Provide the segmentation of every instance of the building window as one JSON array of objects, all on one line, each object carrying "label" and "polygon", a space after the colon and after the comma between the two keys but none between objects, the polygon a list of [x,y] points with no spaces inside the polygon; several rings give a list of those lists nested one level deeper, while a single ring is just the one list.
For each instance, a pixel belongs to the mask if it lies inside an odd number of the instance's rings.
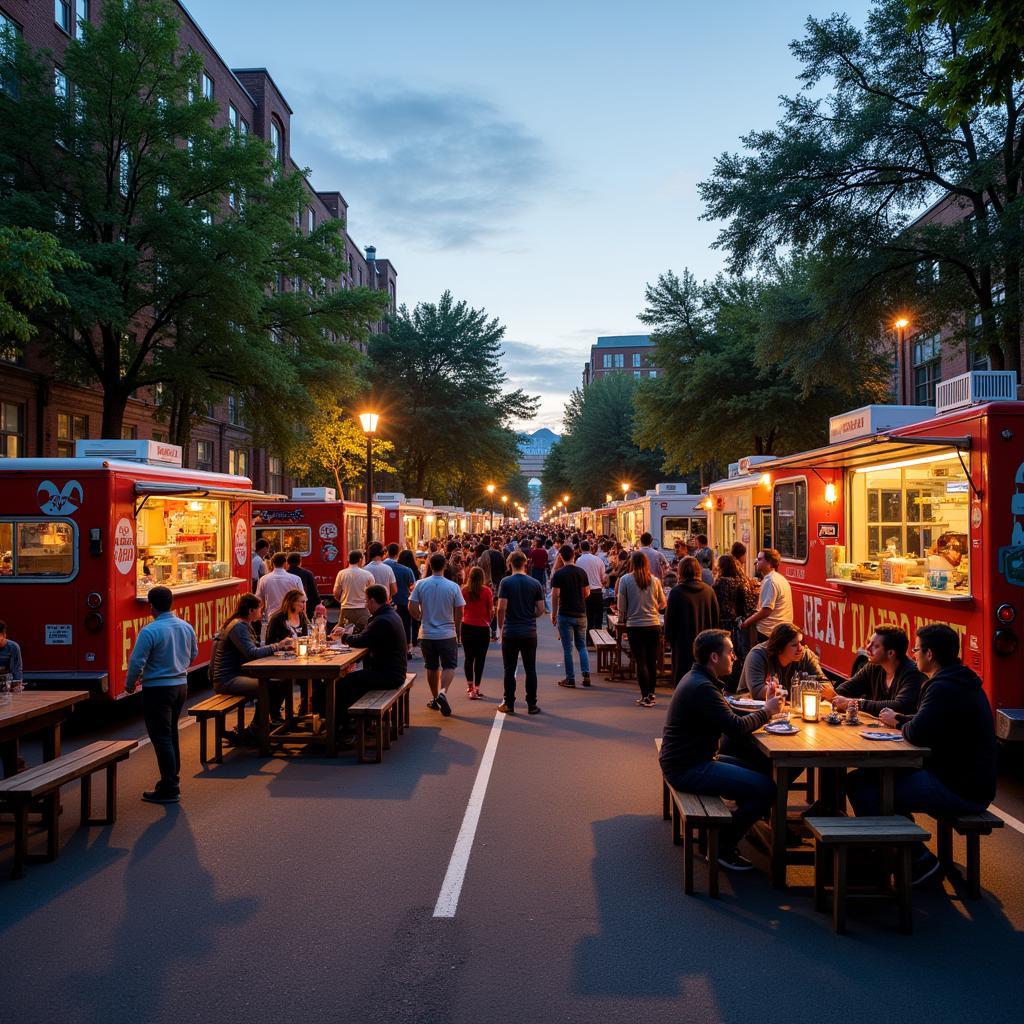
[{"label": "building window", "polygon": [[602,368],[607,369],[611,368],[612,362],[612,357],[610,353],[603,354]]},{"label": "building window", "polygon": [[196,468],[203,471],[213,471],[213,443],[210,441],[197,441],[196,446]]},{"label": "building window", "polygon": [[641,366],[641,353],[632,353],[632,367],[637,368]]},{"label": "building window", "polygon": [[940,336],[938,333],[929,337],[919,337],[913,341],[914,400],[916,405],[930,406],[935,404],[935,388],[940,378],[941,358],[941,349]]},{"label": "building window", "polygon": [[76,0],[75,5],[75,10],[76,14],[75,21],[75,35],[76,39],[81,40],[85,37],[83,27],[89,20],[89,4],[88,0]]},{"label": "building window", "polygon": [[[16,39],[21,33],[17,24],[0,11],[0,56],[5,62],[13,59]],[[12,96],[18,96],[17,81],[12,70],[5,74],[0,74],[0,93],[5,93]]]},{"label": "building window", "polygon": [[270,130],[270,141],[273,159],[279,164],[282,163],[282,154],[281,133],[276,121],[271,121]]},{"label": "building window", "polygon": [[249,476],[249,451],[245,449],[230,448],[229,451],[229,474],[240,476]]},{"label": "building window", "polygon": [[121,430],[121,440],[136,440],[138,435],[136,425],[123,424]]},{"label": "building window", "polygon": [[648,377],[651,379],[655,379],[658,377],[658,373],[657,369],[652,369],[648,371]]},{"label": "building window", "polygon": [[72,4],[71,0],[55,0],[54,5],[54,18],[57,25],[67,34],[71,36],[73,27],[72,10]]},{"label": "building window", "polygon": [[204,71],[201,75],[201,91],[203,99],[212,100],[214,97],[214,80]]},{"label": "building window", "polygon": [[307,209],[308,232],[312,234],[315,229],[316,219],[315,211],[311,207]]},{"label": "building window", "polygon": [[773,495],[773,534],[776,547],[783,558],[800,561],[807,560],[808,517],[807,512],[807,485],[804,479],[776,485]]},{"label": "building window", "polygon": [[0,457],[16,458],[24,455],[25,408],[23,404],[5,401],[0,404]]},{"label": "building window", "polygon": [[228,113],[229,125],[232,130],[233,135],[237,135],[239,127],[239,115],[237,110],[233,104],[229,104]]},{"label": "building window", "polygon": [[249,128],[248,123],[243,119],[239,119],[239,133],[241,138],[246,138],[249,132]]},{"label": "building window", "polygon": [[[54,92],[55,98],[62,109],[62,113],[66,113],[70,91],[67,76],[59,67],[54,67]],[[62,146],[66,146],[66,138],[61,124],[59,122],[55,135],[55,141]]]},{"label": "building window", "polygon": [[640,378],[641,380],[642,375],[641,371],[637,370],[636,369],[633,373],[634,378],[639,380]]},{"label": "building window", "polygon": [[229,424],[234,425],[241,425],[241,418],[239,402],[235,395],[229,395],[227,401],[227,415]]},{"label": "building window", "polygon": [[119,183],[121,195],[127,197],[129,191],[130,175],[130,157],[126,148],[121,148],[119,156]]},{"label": "building window", "polygon": [[619,369],[624,368],[624,353],[615,353],[614,356],[614,368]]},{"label": "building window", "polygon": [[283,460],[277,456],[270,456],[268,459],[268,484],[270,492],[280,493],[283,486]]},{"label": "building window", "polygon": [[62,413],[57,414],[57,456],[67,458],[75,457],[75,441],[81,439],[87,439],[89,435],[87,416]]}]

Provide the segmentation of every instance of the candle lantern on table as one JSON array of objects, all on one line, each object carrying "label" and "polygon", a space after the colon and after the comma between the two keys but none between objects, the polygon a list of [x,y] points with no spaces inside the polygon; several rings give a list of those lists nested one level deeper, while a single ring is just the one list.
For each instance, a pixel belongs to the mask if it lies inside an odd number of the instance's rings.
[{"label": "candle lantern on table", "polygon": [[308,644],[304,639],[298,643],[298,653],[299,657],[305,658],[308,653]]},{"label": "candle lantern on table", "polygon": [[805,683],[801,691],[801,705],[802,717],[804,721],[813,722],[818,721],[820,704],[820,685],[815,683]]}]

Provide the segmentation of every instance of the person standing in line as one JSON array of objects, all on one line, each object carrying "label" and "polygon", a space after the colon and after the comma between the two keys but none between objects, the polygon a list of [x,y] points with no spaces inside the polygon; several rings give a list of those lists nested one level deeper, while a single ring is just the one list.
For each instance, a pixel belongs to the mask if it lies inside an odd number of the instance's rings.
[{"label": "person standing in line", "polygon": [[581,554],[576,560],[577,567],[584,571],[587,576],[589,591],[586,601],[588,640],[589,646],[589,631],[603,628],[603,611],[604,605],[603,590],[605,578],[605,565],[601,558],[592,552],[592,541],[584,540],[581,544]]},{"label": "person standing in line", "polygon": [[[488,555],[490,562],[490,584],[492,590],[496,595],[502,579],[508,574],[507,561],[500,548],[500,541],[495,537],[489,544]],[[498,641],[496,612],[490,623],[490,639],[492,643]]]},{"label": "person standing in line", "polygon": [[278,552],[272,558],[273,570],[260,579],[256,591],[256,595],[262,603],[263,611],[263,636],[265,636],[267,622],[271,613],[280,607],[286,595],[296,587],[296,576],[286,569],[287,556],[282,552]]},{"label": "person standing in line", "polygon": [[536,619],[545,613],[545,598],[542,584],[526,573],[527,557],[520,551],[516,551],[508,558],[512,574],[503,579],[498,589],[497,616],[501,637],[504,674],[504,700],[497,710],[506,714],[515,714],[516,685],[516,671],[519,659],[522,658],[525,675],[525,690],[528,714],[537,714],[540,710],[537,704],[537,675],[536,668],[537,634]]},{"label": "person standing in line", "polygon": [[390,543],[387,550],[388,556],[384,564],[391,568],[396,580],[396,591],[394,597],[394,606],[406,632],[406,638],[407,660],[413,658],[412,641],[412,620],[408,607],[409,597],[417,579],[414,569],[400,562],[400,549],[398,543]]},{"label": "person standing in line", "polygon": [[758,552],[756,566],[762,577],[758,609],[742,623],[743,628],[756,627],[759,643],[766,641],[774,628],[784,623],[792,622],[794,618],[792,594],[789,580],[777,570],[782,559],[778,549],[766,548]]},{"label": "person standing in line", "polygon": [[657,672],[657,655],[661,629],[661,614],[666,608],[666,601],[661,582],[652,574],[647,556],[640,549],[630,555],[629,564],[630,570],[618,580],[617,601],[620,629],[626,629],[631,653],[635,664],[641,696],[635,703],[644,707],[654,707]]},{"label": "person standing in line", "polygon": [[493,590],[485,582],[485,573],[481,565],[473,565],[469,571],[467,584],[461,590],[466,603],[463,612],[462,637],[464,652],[464,668],[469,699],[475,700],[481,698],[480,687],[489,646],[490,625],[494,612]]},{"label": "person standing in line", "polygon": [[747,582],[735,558],[730,554],[720,555],[718,562],[719,575],[712,588],[718,601],[720,626],[730,631],[735,657],[733,671],[725,682],[727,690],[734,691],[739,679],[739,673],[749,648],[749,630],[742,629],[742,623],[755,608],[750,602]]},{"label": "person standing in line", "polygon": [[444,554],[436,552],[429,559],[430,576],[417,582],[410,597],[409,607],[412,617],[421,622],[420,641],[428,683],[432,696],[426,707],[439,711],[446,717],[451,715],[452,711],[447,694],[458,664],[458,647],[462,640],[462,621],[465,599],[459,586],[443,576],[447,562]]},{"label": "person standing in line", "polygon": [[6,622],[0,620],[0,677],[9,675],[12,691],[19,691],[24,688],[22,655],[20,645],[8,637]]},{"label": "person standing in line", "polygon": [[143,711],[147,732],[159,765],[160,777],[153,790],[142,793],[142,800],[163,805],[180,801],[180,757],[178,722],[187,694],[187,674],[189,666],[198,656],[198,643],[193,627],[172,613],[173,593],[168,587],[156,586],[149,590],[147,598],[153,620],[139,631],[129,662],[125,690],[131,695],[141,678]]},{"label": "person standing in line", "polygon": [[365,628],[369,620],[369,613],[366,606],[366,589],[375,583],[373,575],[362,567],[364,556],[362,551],[356,550],[349,553],[349,566],[339,572],[334,583],[333,592],[341,608],[339,624],[352,623],[357,631]]},{"label": "person standing in line", "polygon": [[529,560],[531,577],[539,583],[542,588],[546,588],[548,567],[551,561],[548,550],[544,545],[543,538],[537,537],[534,541],[534,545],[527,556]]},{"label": "person standing in line", "polygon": [[308,611],[311,615],[320,602],[319,589],[315,577],[312,572],[302,567],[302,557],[300,553],[294,552],[287,556],[287,566],[288,572],[299,579],[302,588],[306,595]]},{"label": "person standing in line", "polygon": [[668,594],[665,622],[665,640],[671,648],[673,686],[683,677],[693,665],[693,647],[696,636],[707,629],[718,629],[720,614],[718,601],[712,588],[702,581],[700,564],[695,557],[685,556],[679,564],[680,581]]},{"label": "person standing in line", "polygon": [[[408,569],[411,576],[409,595],[413,586],[422,578],[422,571],[413,552],[404,548],[398,555],[398,564]],[[410,658],[416,657],[416,649],[420,647],[419,638],[420,622],[412,617],[410,611],[409,616],[410,646]],[[408,598],[406,598],[406,607],[408,610]]]},{"label": "person standing in line", "polygon": [[251,560],[251,590],[255,594],[260,579],[270,571],[266,562],[270,549],[270,543],[264,538],[257,540]]},{"label": "person standing in line", "polygon": [[586,572],[575,564],[571,545],[565,543],[559,551],[564,564],[551,578],[551,620],[557,631],[562,644],[565,676],[557,685],[569,688],[575,688],[573,653],[574,645],[579,656],[582,684],[585,688],[591,685],[589,657],[586,643],[587,637],[586,603],[589,596],[589,584]]},{"label": "person standing in line", "polygon": [[709,548],[705,546],[698,549],[694,557],[700,566],[702,582],[709,586],[713,586],[714,582],[714,574],[713,572],[715,560],[713,551]]},{"label": "person standing in line", "polygon": [[376,584],[384,587],[388,593],[389,601],[393,600],[397,591],[397,582],[395,574],[391,566],[384,561],[385,549],[383,543],[374,541],[370,545],[367,553],[369,560],[365,568],[373,577]]},{"label": "person standing in line", "polygon": [[652,574],[660,583],[668,566],[667,560],[662,552],[654,546],[653,537],[649,532],[644,532],[640,538],[640,546],[638,550],[646,556]]}]

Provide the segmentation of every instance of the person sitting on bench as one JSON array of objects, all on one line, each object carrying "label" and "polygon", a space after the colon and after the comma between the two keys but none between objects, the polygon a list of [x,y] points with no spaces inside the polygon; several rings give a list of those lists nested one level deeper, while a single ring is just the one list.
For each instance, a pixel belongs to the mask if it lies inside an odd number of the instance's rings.
[{"label": "person sitting on bench", "polygon": [[362,668],[345,675],[341,681],[342,690],[338,702],[342,746],[349,746],[355,743],[355,736],[347,709],[357,700],[372,690],[387,690],[399,688],[404,684],[407,666],[407,653],[405,627],[395,608],[389,604],[389,593],[383,585],[375,584],[366,589],[366,607],[370,616],[365,629],[349,638],[348,642],[352,647],[367,649]]},{"label": "person sitting on bench", "polygon": [[[982,813],[994,798],[996,790],[996,743],[993,714],[980,678],[959,660],[960,642],[958,634],[945,624],[929,624],[918,629],[914,650],[918,669],[927,677],[916,713],[909,716],[884,708],[878,717],[886,727],[901,726],[906,741],[930,749],[922,768],[897,771],[894,784],[894,812],[907,815],[917,812],[939,817]],[[879,815],[880,799],[878,772],[860,768],[848,776],[847,793],[857,815]],[[915,886],[937,871],[941,862],[922,845],[916,854],[913,876]]]},{"label": "person sitting on bench", "polygon": [[848,679],[834,688],[830,682],[823,685],[821,698],[831,701],[837,711],[845,711],[853,700],[868,714],[876,716],[885,708],[910,716],[917,710],[921,685],[924,678],[914,661],[907,655],[909,641],[906,633],[898,627],[883,624],[875,630],[867,647],[868,662]]},{"label": "person sitting on bench", "polygon": [[693,643],[694,664],[677,685],[670,703],[664,731],[660,762],[665,779],[676,790],[702,795],[718,796],[733,800],[737,805],[731,829],[723,831],[720,864],[730,870],[748,870],[753,866],[739,853],[738,844],[752,824],[768,812],[775,797],[775,784],[769,777],[744,765],[737,759],[717,753],[721,737],[736,738],[748,735],[768,722],[782,708],[779,696],[768,698],[764,708],[747,715],[736,715],[725,699],[722,680],[731,672],[736,657],[729,632],[717,628],[699,632]]},{"label": "person sitting on bench", "polygon": [[823,684],[827,678],[815,654],[803,644],[803,632],[792,623],[781,623],[773,629],[768,639],[752,647],[745,659],[737,692],[741,695],[748,691],[751,698],[759,700],[764,698],[767,679],[774,676],[786,692],[791,692],[791,680],[798,674],[810,675]]}]

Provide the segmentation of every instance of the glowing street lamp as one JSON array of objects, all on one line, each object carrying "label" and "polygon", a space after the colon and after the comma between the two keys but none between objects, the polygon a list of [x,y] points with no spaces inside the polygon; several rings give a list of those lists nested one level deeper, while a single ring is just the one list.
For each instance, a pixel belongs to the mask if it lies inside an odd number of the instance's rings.
[{"label": "glowing street lamp", "polygon": [[894,321],[893,326],[897,333],[897,348],[894,368],[897,377],[896,386],[896,398],[898,403],[902,404],[904,397],[903,365],[906,336],[906,331],[910,324],[910,319],[902,314]]},{"label": "glowing street lamp", "polygon": [[621,487],[624,499],[628,493],[631,487],[630,483],[626,482],[622,482]]},{"label": "glowing street lamp", "polygon": [[490,530],[493,531],[494,494],[496,489],[495,484],[491,483],[486,486],[486,489],[489,495],[490,503]]},{"label": "glowing street lamp", "polygon": [[373,436],[377,431],[379,419],[379,415],[371,412],[366,412],[358,415],[367,443],[366,480],[366,544],[368,549],[373,540],[372,497],[373,493],[372,444]]},{"label": "glowing street lamp", "polygon": [[507,495],[502,495],[501,500],[503,506],[502,513],[502,518],[503,524],[507,518],[507,504],[509,499]]}]

